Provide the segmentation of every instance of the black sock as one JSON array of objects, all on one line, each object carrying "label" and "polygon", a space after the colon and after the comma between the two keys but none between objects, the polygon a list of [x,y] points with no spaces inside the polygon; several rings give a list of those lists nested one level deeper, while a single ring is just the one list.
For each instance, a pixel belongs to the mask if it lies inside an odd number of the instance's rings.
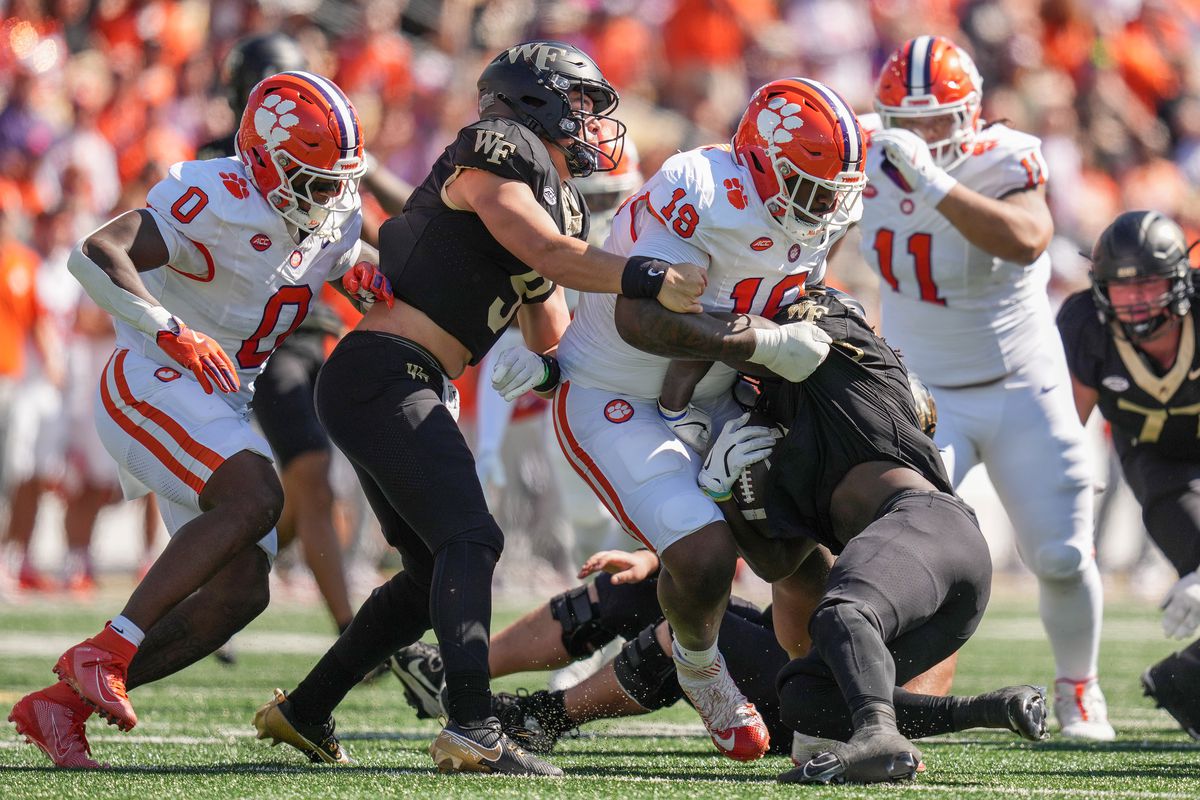
[{"label": "black sock", "polygon": [[956,710],[961,704],[962,698],[950,696],[936,696],[912,693],[898,686],[894,691],[893,698],[900,732],[907,738],[918,738],[962,730],[956,723]]},{"label": "black sock", "polygon": [[565,691],[559,691],[547,692],[547,701],[540,708],[539,722],[551,728],[553,733],[557,735],[577,727],[581,724],[570,716],[565,707]]},{"label": "black sock", "polygon": [[445,667],[447,711],[451,719],[465,726],[477,724],[491,716],[490,670],[488,664],[492,577],[499,553],[490,547],[473,541],[454,541],[442,547],[436,555],[430,598],[430,613]]},{"label": "black sock", "polygon": [[402,571],[374,590],[336,642],[289,696],[293,709],[300,720],[313,725],[323,723],[350,690],[362,680],[363,676],[387,659],[395,650],[419,639],[429,627],[429,588],[419,583],[408,571]]}]

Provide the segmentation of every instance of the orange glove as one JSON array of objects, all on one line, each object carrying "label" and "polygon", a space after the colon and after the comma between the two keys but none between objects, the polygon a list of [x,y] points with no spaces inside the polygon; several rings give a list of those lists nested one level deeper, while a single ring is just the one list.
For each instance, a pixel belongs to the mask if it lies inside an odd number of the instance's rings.
[{"label": "orange glove", "polygon": [[342,286],[347,292],[369,308],[376,300],[383,300],[390,309],[394,304],[394,296],[390,282],[377,266],[362,260],[343,275]]},{"label": "orange glove", "polygon": [[173,317],[172,322],[179,330],[161,330],[157,333],[156,340],[159,347],[178,363],[193,373],[207,394],[213,394],[213,384],[224,393],[234,393],[240,389],[240,380],[232,362],[215,339],[189,328]]}]

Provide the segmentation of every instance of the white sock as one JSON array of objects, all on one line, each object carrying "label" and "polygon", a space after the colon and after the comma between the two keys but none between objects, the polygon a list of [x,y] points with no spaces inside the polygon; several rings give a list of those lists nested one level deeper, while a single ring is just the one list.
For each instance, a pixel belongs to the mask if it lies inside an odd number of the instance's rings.
[{"label": "white sock", "polygon": [[140,647],[145,637],[145,633],[139,627],[126,617],[122,615],[118,615],[109,623],[109,627],[116,633],[128,641],[136,647]]},{"label": "white sock", "polygon": [[1067,678],[1077,681],[1096,676],[1097,672],[1103,601],[1103,587],[1097,566],[1092,562],[1075,581],[1039,580],[1039,611],[1056,660],[1057,678]]},{"label": "white sock", "polygon": [[682,647],[673,636],[672,643],[673,657],[675,661],[696,672],[704,673],[710,671],[716,664],[720,654],[716,642],[709,647],[702,650],[690,650]]}]

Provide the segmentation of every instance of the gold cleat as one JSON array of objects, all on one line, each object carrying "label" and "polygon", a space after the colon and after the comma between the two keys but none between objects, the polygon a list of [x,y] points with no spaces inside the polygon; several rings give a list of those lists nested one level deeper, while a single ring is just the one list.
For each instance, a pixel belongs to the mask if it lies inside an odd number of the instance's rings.
[{"label": "gold cleat", "polygon": [[284,742],[305,754],[312,763],[347,764],[353,763],[343,749],[335,734],[335,724],[332,716],[322,725],[305,724],[296,719],[286,694],[283,690],[275,688],[273,699],[259,708],[256,712],[253,720],[258,739],[272,739],[272,747]]}]

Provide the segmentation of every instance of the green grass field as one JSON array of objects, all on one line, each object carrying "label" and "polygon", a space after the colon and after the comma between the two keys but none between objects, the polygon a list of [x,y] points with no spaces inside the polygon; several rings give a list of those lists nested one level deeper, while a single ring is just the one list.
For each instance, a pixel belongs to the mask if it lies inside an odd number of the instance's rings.
[{"label": "green grass field", "polygon": [[[564,780],[437,776],[426,750],[438,726],[414,718],[392,676],[355,689],[338,710],[339,732],[356,765],[342,768],[313,767],[287,747],[272,748],[253,738],[250,716],[276,686],[291,688],[330,642],[324,613],[315,608],[273,607],[239,637],[240,662],[230,669],[209,659],[165,681],[138,690],[133,696],[141,724],[126,735],[93,719],[89,725],[94,755],[114,768],[104,772],[54,771],[38,749],[21,743],[9,723],[0,742],[0,798],[202,798],[546,797],[647,797],[680,798],[802,796],[806,797],[1035,798],[1200,798],[1200,750],[1167,717],[1142,698],[1137,678],[1144,667],[1172,649],[1160,635],[1156,610],[1127,601],[1109,601],[1101,670],[1119,740],[1111,745],[1082,746],[1058,739],[1034,745],[1007,734],[981,733],[922,741],[928,771],[910,785],[870,787],[781,787],[772,780],[791,763],[776,756],[746,766],[719,757],[688,707],[682,705],[645,717],[590,726],[581,738],[563,740],[552,759],[568,773]],[[85,607],[65,605],[0,606],[0,704],[5,710],[26,692],[48,683],[55,654],[103,623],[102,609],[119,607],[121,596],[115,593]],[[955,692],[973,693],[1005,684],[1051,680],[1051,661],[1032,603],[1016,591],[994,602],[980,630],[963,652]],[[498,682],[504,688],[543,686],[540,675],[523,675]]]}]

